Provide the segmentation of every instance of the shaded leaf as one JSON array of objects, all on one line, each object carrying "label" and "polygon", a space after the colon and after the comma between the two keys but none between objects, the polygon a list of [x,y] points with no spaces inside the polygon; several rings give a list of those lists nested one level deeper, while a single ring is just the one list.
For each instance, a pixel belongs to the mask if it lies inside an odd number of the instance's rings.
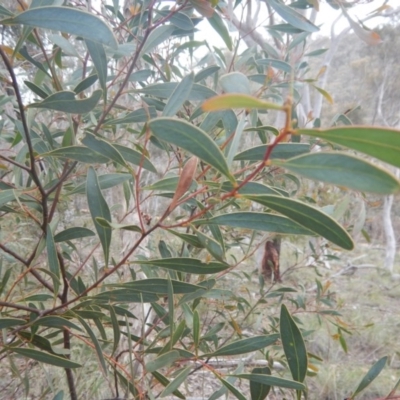
[{"label": "shaded leaf", "polygon": [[[267,396],[270,390],[271,386],[269,385],[262,384],[258,382],[250,381],[250,386],[251,400],[264,400]],[[270,368],[266,367],[260,368],[262,367],[256,367],[258,368],[254,368],[251,372],[253,374],[260,374],[271,375],[271,371]]]},{"label": "shaded leaf", "polygon": [[33,325],[43,326],[62,329],[63,327],[67,327],[75,329],[79,331],[83,330],[78,326],[67,319],[63,318],[59,316],[45,316],[34,320]]},{"label": "shaded leaf", "polygon": [[348,126],[337,127],[324,130],[316,129],[302,129],[296,130],[296,133],[316,137],[359,151],[400,168],[400,131],[388,128]]},{"label": "shaded leaf", "polygon": [[145,367],[148,372],[153,372],[159,370],[164,367],[172,364],[177,360],[180,358],[179,352],[175,350],[172,350],[172,351],[165,353],[158,357],[146,363]]},{"label": "shaded leaf", "polygon": [[[115,186],[127,181],[128,180],[132,179],[132,175],[127,173],[113,173],[111,174],[106,174],[98,176],[98,180],[101,191],[102,190],[108,189]],[[86,183],[84,182],[75,187],[72,191],[68,192],[68,195],[77,194],[86,194]]]},{"label": "shaded leaf", "polygon": [[299,382],[303,382],[306,376],[308,363],[307,353],[304,341],[300,331],[284,304],[282,304],[280,316],[280,334],[283,348],[293,379]]},{"label": "shaded leaf", "polygon": [[159,301],[159,297],[155,294],[144,292],[140,292],[136,289],[125,288],[123,289],[108,290],[107,292],[103,292],[93,297],[94,300],[109,303],[109,302],[124,303],[147,303]]},{"label": "shaded leaf", "polygon": [[168,99],[164,109],[162,115],[166,117],[174,116],[177,113],[189,96],[194,82],[194,74],[192,73],[182,79],[175,88]]},{"label": "shaded leaf", "polygon": [[70,146],[66,147],[60,148],[47,153],[41,154],[42,157],[53,157],[70,159],[76,161],[92,164],[99,163],[105,163],[109,162],[109,159],[105,157],[94,151],[93,151],[86,147],[82,146]]},{"label": "shaded leaf", "polygon": [[170,258],[164,259],[142,261],[134,262],[136,263],[146,265],[151,265],[167,269],[183,272],[194,274],[211,274],[220,272],[230,267],[228,264],[223,263],[219,262],[215,262],[205,263],[198,259],[190,258]]},{"label": "shaded leaf", "polygon": [[219,14],[214,12],[211,17],[208,18],[208,21],[213,28],[219,35],[223,40],[230,51],[232,51],[232,40],[228,30]]},{"label": "shaded leaf", "polygon": [[149,52],[169,38],[176,28],[172,25],[164,25],[158,27],[151,32],[146,41],[142,49],[140,54],[143,55]]},{"label": "shaded leaf", "polygon": [[0,318],[0,329],[2,329],[20,325],[23,325],[27,323],[27,321],[23,319],[13,318]]},{"label": "shaded leaf", "polygon": [[108,158],[125,167],[126,162],[118,151],[110,144],[106,141],[89,133],[88,132],[82,142],[84,144],[93,151],[97,152],[103,156]]},{"label": "shaded leaf", "polygon": [[319,152],[293,158],[285,162],[274,161],[273,164],[278,165],[309,178],[334,184],[365,192],[371,192],[388,195],[396,192],[400,190],[400,184],[396,177],[388,172],[364,160],[350,155],[337,152],[331,153]]},{"label": "shaded leaf", "polygon": [[222,356],[229,356],[243,354],[248,353],[262,349],[275,343],[279,338],[279,334],[274,334],[266,336],[256,336],[244,339],[238,340],[232,343],[230,343],[221,347],[214,352],[207,355],[211,357]]},{"label": "shaded leaf", "polygon": [[[290,158],[306,153],[310,152],[310,145],[303,143],[280,143],[274,147],[270,155],[270,159],[286,159]],[[267,150],[270,145],[260,145],[243,151],[235,156],[235,160],[257,161],[261,161],[263,160]]]},{"label": "shaded leaf", "polygon": [[233,179],[230,174],[226,161],[221,151],[218,147],[206,133],[200,129],[184,121],[167,118],[158,118],[149,122],[149,126],[155,136],[159,139],[171,143],[184,149],[195,155],[205,162],[211,165],[226,176],[231,180]]},{"label": "shaded leaf", "polygon": [[[163,375],[160,372],[156,371],[151,372],[151,373],[155,379],[159,382],[165,387],[166,387],[169,385],[170,381]],[[173,393],[175,396],[181,399],[185,400],[185,396],[178,390],[173,391]]]},{"label": "shaded leaf", "polygon": [[126,224],[118,224],[110,222],[100,217],[96,217],[96,222],[100,225],[105,228],[114,229],[119,229],[126,230],[134,232],[142,233],[142,231],[140,227],[136,225]]},{"label": "shaded leaf", "polygon": [[279,212],[306,228],[329,240],[335,244],[347,250],[350,250],[354,248],[354,244],[350,236],[346,230],[332,218],[325,213],[313,207],[299,201],[283,197],[271,195],[262,195],[258,196],[246,195],[245,197],[249,199]]},{"label": "shaded leaf", "polygon": [[97,232],[98,233],[103,250],[105,259],[105,264],[108,265],[110,244],[111,242],[111,237],[112,233],[111,229],[102,227],[96,220],[96,217],[100,217],[106,219],[107,221],[111,221],[111,214],[107,204],[103,196],[101,191],[95,170],[91,166],[88,171],[87,180],[87,197],[89,209]]},{"label": "shaded leaf", "polygon": [[239,374],[231,375],[242,379],[246,379],[251,381],[260,383],[264,385],[280,387],[291,389],[300,390],[305,390],[306,388],[304,384],[302,383],[289,380],[277,377],[265,375],[266,374],[255,374]]},{"label": "shaded leaf", "polygon": [[[168,292],[168,279],[156,278],[150,278],[119,285],[113,284],[110,286],[119,287],[128,287],[135,290],[139,292],[143,292],[154,293],[161,295],[166,295]],[[181,294],[190,293],[203,288],[200,286],[191,284],[175,280],[171,280],[174,294]]]},{"label": "shaded leaf", "polygon": [[37,361],[56,366],[64,368],[77,368],[82,367],[82,365],[62,357],[33,349],[24,348],[8,347],[9,350],[25,357],[30,358]]},{"label": "shaded leaf", "polygon": [[148,171],[156,173],[157,171],[155,167],[151,161],[148,158],[138,151],[135,150],[128,147],[117,144],[114,144],[113,147],[121,154],[125,161],[126,161],[135,165],[142,165],[143,168],[148,170]]},{"label": "shaded leaf", "polygon": [[52,233],[50,228],[48,226],[46,236],[46,244],[48,261],[48,265],[51,272],[57,279],[53,279],[53,283],[56,294],[58,291],[60,276],[60,267],[56,249]]},{"label": "shaded leaf", "polygon": [[[146,94],[147,95],[151,95],[159,98],[166,99],[170,97],[173,91],[174,91],[178,84],[177,82],[167,82],[163,83],[158,83],[146,86],[146,87],[136,90],[137,92]],[[206,99],[217,95],[217,93],[211,89],[205,86],[198,84],[194,83],[191,91],[187,99],[187,100],[192,101],[202,101]]]},{"label": "shaded leaf", "polygon": [[79,227],[73,227],[71,228],[65,229],[64,231],[60,232],[54,236],[54,240],[56,243],[70,240],[79,239],[86,237],[95,236],[95,233],[91,230],[87,228]]},{"label": "shaded leaf", "polygon": [[98,78],[104,95],[107,93],[106,83],[107,79],[107,57],[104,49],[103,44],[87,39],[85,41],[88,50],[93,62],[95,69],[96,69]]},{"label": "shaded leaf", "polygon": [[161,394],[160,397],[164,397],[169,395],[176,391],[181,384],[185,381],[190,372],[192,368],[191,366],[190,366],[183,369],[174,380],[170,382]]},{"label": "shaded leaf", "polygon": [[240,72],[230,72],[230,73],[222,75],[219,80],[219,83],[225,93],[238,93],[248,95],[250,95],[250,83],[246,75]]},{"label": "shaded leaf", "polygon": [[96,106],[102,95],[102,90],[97,90],[92,93],[91,97],[84,99],[76,99],[75,97],[76,93],[72,91],[61,91],[50,95],[42,101],[40,102],[30,104],[28,107],[35,108],[41,108],[58,111],[74,114],[84,114],[89,112]]},{"label": "shaded leaf", "polygon": [[251,212],[236,212],[232,213],[219,215],[206,220],[199,220],[195,223],[204,224],[213,224],[229,226],[233,227],[279,233],[283,234],[306,235],[314,235],[311,230],[307,229],[288,218],[269,213]]},{"label": "shaded leaf", "polygon": [[121,118],[110,120],[104,123],[108,125],[125,124],[137,123],[146,122],[150,119],[158,117],[157,116],[157,115],[155,107],[152,106],[145,108],[140,108],[132,112]]},{"label": "shaded leaf", "polygon": [[116,49],[118,45],[116,40],[110,28],[101,19],[90,13],[71,7],[45,6],[46,7],[33,8],[21,13],[14,17],[2,21],[2,24],[8,25],[11,24],[21,24],[36,28],[40,28],[69,33]]}]

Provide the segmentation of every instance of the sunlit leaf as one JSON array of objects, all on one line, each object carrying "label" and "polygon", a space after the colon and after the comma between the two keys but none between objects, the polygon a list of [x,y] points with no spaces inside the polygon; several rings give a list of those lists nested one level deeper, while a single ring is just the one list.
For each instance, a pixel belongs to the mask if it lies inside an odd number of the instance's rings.
[{"label": "sunlit leaf", "polygon": [[242,108],[249,109],[253,108],[258,109],[263,109],[282,110],[283,107],[280,105],[262,100],[252,96],[244,94],[222,94],[205,101],[202,105],[202,109],[205,111],[215,111],[234,108]]}]

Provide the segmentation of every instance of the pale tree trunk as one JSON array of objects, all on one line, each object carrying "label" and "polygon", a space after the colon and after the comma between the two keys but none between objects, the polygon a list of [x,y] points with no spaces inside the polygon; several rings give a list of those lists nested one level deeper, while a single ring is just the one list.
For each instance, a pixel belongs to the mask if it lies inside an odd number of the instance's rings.
[{"label": "pale tree trunk", "polygon": [[[395,233],[392,222],[391,214],[392,204],[393,206],[394,195],[384,197],[383,216],[383,225],[386,243],[385,252],[384,266],[392,275],[393,271],[397,246]],[[399,178],[400,176],[400,171],[398,168],[396,171],[396,177]]]}]

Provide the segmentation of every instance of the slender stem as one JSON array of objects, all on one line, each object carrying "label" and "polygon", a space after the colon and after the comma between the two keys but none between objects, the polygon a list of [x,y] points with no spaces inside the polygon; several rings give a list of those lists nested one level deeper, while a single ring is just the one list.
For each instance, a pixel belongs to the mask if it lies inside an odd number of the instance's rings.
[{"label": "slender stem", "polygon": [[14,160],[9,158],[2,155],[0,155],[0,159],[2,159],[9,163],[14,165],[28,172],[30,172],[30,168],[24,165],[19,163]]},{"label": "slender stem", "polygon": [[25,260],[12,250],[8,248],[4,245],[0,243],[0,249],[7,253],[26,266],[29,266],[28,262]]},{"label": "slender stem", "polygon": [[33,313],[40,315],[41,314],[41,310],[38,310],[38,309],[12,303],[4,301],[0,301],[0,306],[3,307],[15,308],[15,309],[27,311]]}]

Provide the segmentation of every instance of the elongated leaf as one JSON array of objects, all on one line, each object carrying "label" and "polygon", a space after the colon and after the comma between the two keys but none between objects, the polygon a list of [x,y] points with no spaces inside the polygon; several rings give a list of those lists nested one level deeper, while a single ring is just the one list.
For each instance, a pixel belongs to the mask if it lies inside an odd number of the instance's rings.
[{"label": "elongated leaf", "polygon": [[27,321],[22,319],[14,318],[0,318],[0,329],[2,329],[20,325],[23,325],[27,323]]},{"label": "elongated leaf", "polygon": [[174,13],[171,17],[170,12],[170,10],[156,10],[157,13],[165,17],[166,16],[170,16],[169,21],[178,28],[185,30],[189,30],[189,31],[194,29],[194,25],[191,19],[185,14],[181,12]]},{"label": "elongated leaf", "polygon": [[72,43],[62,36],[58,34],[51,34],[48,36],[51,41],[59,47],[61,48],[64,53],[70,56],[76,57],[80,57],[77,50]]},{"label": "elongated leaf", "polygon": [[177,113],[189,96],[194,82],[194,74],[192,73],[183,78],[176,87],[169,98],[163,111],[163,116],[168,117],[173,116]]},{"label": "elongated leaf", "polygon": [[15,17],[2,21],[2,24],[21,24],[36,28],[40,28],[69,33],[110,47],[116,49],[117,47],[117,42],[110,28],[100,19],[92,14],[70,7],[47,6],[27,10],[19,14]]},{"label": "elongated leaf", "polygon": [[[165,83],[160,83],[149,85],[141,89],[137,89],[136,91],[147,95],[151,95],[159,98],[166,99],[170,97],[172,93],[175,89],[178,84],[177,82],[167,82]],[[192,89],[187,99],[187,100],[192,101],[202,101],[209,98],[217,95],[217,93],[211,89],[205,86],[196,83],[192,85]]]},{"label": "elongated leaf", "polygon": [[55,93],[49,96],[40,102],[30,104],[28,107],[35,108],[41,108],[69,113],[74,114],[84,114],[90,112],[96,106],[102,95],[102,90],[97,90],[92,93],[91,97],[84,99],[75,99],[75,92],[71,91],[63,91]]},{"label": "elongated leaf", "polygon": [[156,294],[144,292],[140,292],[136,289],[124,288],[126,289],[122,289],[108,290],[107,292],[103,292],[93,297],[94,300],[107,303],[113,302],[118,303],[146,303],[155,302],[159,300],[159,298]]},{"label": "elongated leaf", "polygon": [[304,381],[307,371],[308,360],[307,353],[304,341],[300,331],[284,304],[282,303],[280,317],[280,332],[282,343],[286,358],[288,362],[291,373],[294,380],[300,382]]},{"label": "elongated leaf", "polygon": [[231,392],[237,399],[242,400],[246,400],[246,397],[236,388],[232,385],[229,381],[222,378],[218,375],[216,375],[217,377],[223,385],[223,386],[227,388],[229,392]]},{"label": "elongated leaf", "polygon": [[192,368],[191,366],[184,368],[173,381],[171,381],[161,394],[160,397],[164,397],[169,395],[171,394],[178,389],[181,384],[185,381],[190,372]]},{"label": "elongated leaf", "polygon": [[207,67],[200,71],[195,75],[195,82],[198,82],[217,72],[220,68],[219,66],[213,65],[208,67]]},{"label": "elongated leaf", "polygon": [[126,230],[134,232],[142,233],[142,231],[140,227],[136,225],[126,224],[118,224],[110,222],[100,217],[96,217],[96,220],[102,227],[112,229],[119,229]]},{"label": "elongated leaf", "polygon": [[135,150],[128,147],[117,144],[114,144],[113,147],[121,154],[125,161],[126,161],[135,165],[142,165],[143,168],[151,172],[155,172],[156,173],[157,171],[155,167],[151,161],[141,153],[140,152]]},{"label": "elongated leaf", "polygon": [[246,75],[240,72],[231,72],[220,77],[219,83],[225,93],[237,93],[248,95],[251,93],[250,88],[250,83]]},{"label": "elongated leaf", "polygon": [[283,106],[273,103],[264,101],[252,96],[244,94],[222,94],[205,101],[202,105],[203,111],[217,111],[226,109],[237,108],[242,108],[249,109],[253,108],[258,109],[263,109],[282,110]]},{"label": "elongated leaf", "polygon": [[[132,175],[127,173],[114,173],[110,174],[106,174],[98,176],[99,185],[101,190],[109,189],[110,188],[132,179]],[[68,192],[68,195],[79,194],[86,194],[86,183],[82,183],[77,186],[70,192]]]},{"label": "elongated leaf", "polygon": [[107,125],[126,124],[128,124],[146,122],[150,119],[157,117],[157,115],[155,107],[149,106],[151,107],[144,108],[140,108],[132,112],[121,118],[111,120],[106,122]]},{"label": "elongated leaf", "polygon": [[51,231],[50,227],[48,227],[46,235],[46,243],[48,262],[49,269],[51,272],[57,279],[53,279],[53,283],[56,294],[58,292],[60,276],[60,266],[57,254],[56,246],[55,245],[53,235]]},{"label": "elongated leaf", "polygon": [[121,335],[121,334],[117,317],[116,313],[113,307],[111,305],[109,308],[111,321],[113,329],[113,347],[112,354],[114,354],[118,347]]},{"label": "elongated leaf", "polygon": [[42,154],[41,156],[46,157],[53,157],[70,159],[76,161],[92,164],[97,163],[105,163],[109,162],[109,159],[105,157],[94,151],[93,151],[86,147],[80,146],[69,146],[54,150],[50,152]]},{"label": "elongated leaf", "polygon": [[[250,381],[251,400],[264,400],[267,396],[270,390],[271,386],[269,385],[264,385],[258,382]],[[262,368],[258,367],[253,369],[251,373],[254,374],[260,374],[271,375],[271,371],[270,368],[266,367]]]},{"label": "elongated leaf", "polygon": [[59,367],[66,368],[77,368],[82,367],[82,365],[59,356],[40,351],[33,349],[24,348],[8,347],[9,350],[13,352],[28,358],[41,362]]},{"label": "elongated leaf", "polygon": [[197,310],[195,310],[193,314],[193,339],[196,355],[198,354],[198,350],[200,339],[200,320],[199,315]]},{"label": "elongated leaf", "polygon": [[306,388],[304,384],[302,383],[289,380],[272,376],[261,374],[235,374],[234,376],[242,379],[246,379],[251,381],[260,383],[266,385],[298,390],[305,390]]},{"label": "elongated leaf", "polygon": [[350,399],[354,399],[356,395],[357,395],[369,385],[380,373],[386,364],[387,362],[388,357],[386,356],[380,359],[374,364],[363,378],[357,388],[354,392]]},{"label": "elongated leaf", "polygon": [[94,346],[101,366],[105,374],[107,375],[107,368],[103,354],[101,347],[96,335],[94,333],[90,326],[84,321],[84,319],[78,316],[78,318],[80,322],[85,329],[91,340],[91,342]]},{"label": "elongated leaf", "polygon": [[[151,278],[138,281],[131,282],[124,284],[119,285],[117,284],[112,284],[112,286],[117,287],[129,287],[130,289],[134,289],[139,292],[143,292],[154,293],[161,295],[166,295],[168,292],[168,279],[158,278]],[[172,287],[175,294],[180,294],[191,293],[196,290],[202,289],[201,286],[191,284],[175,280],[171,280]]]},{"label": "elongated leaf", "polygon": [[76,87],[72,90],[77,94],[78,94],[85,90],[94,84],[98,79],[98,78],[97,74],[93,74],[87,77],[76,85]]},{"label": "elongated leaf", "polygon": [[108,265],[110,245],[111,243],[112,229],[102,227],[96,220],[96,217],[100,217],[106,219],[107,221],[111,221],[111,214],[107,204],[102,194],[96,174],[95,170],[91,166],[88,171],[87,180],[87,197],[89,209],[97,232],[98,233],[103,250],[105,259],[105,264]]},{"label": "elongated leaf", "polygon": [[8,190],[4,190],[0,191],[0,207],[11,201],[15,200],[15,193],[14,189],[6,189]]},{"label": "elongated leaf", "polygon": [[258,196],[246,195],[245,197],[249,199],[279,212],[306,228],[329,240],[339,246],[347,250],[353,249],[354,244],[350,236],[344,228],[328,215],[321,211],[313,207],[299,201],[283,197],[271,195],[264,195]]},{"label": "elongated leaf", "polygon": [[283,61],[270,58],[265,58],[267,59],[260,59],[256,60],[257,65],[262,65],[271,66],[277,69],[283,70],[284,72],[291,73],[292,69],[291,65],[286,62]]},{"label": "elongated leaf", "polygon": [[[151,373],[155,379],[159,382],[165,387],[166,387],[169,385],[170,381],[163,375],[160,372],[156,371],[151,372]],[[173,391],[173,393],[175,396],[183,400],[185,400],[185,396],[178,390]]]},{"label": "elongated leaf", "polygon": [[388,128],[349,126],[344,127],[338,127],[325,130],[315,129],[300,129],[296,131],[297,133],[320,138],[361,152],[400,168],[400,159],[399,155],[400,149],[400,131]]},{"label": "elongated leaf", "polygon": [[[281,195],[281,193],[276,189],[258,182],[252,182],[250,181],[238,190],[237,193],[242,194],[268,194]],[[228,180],[221,185],[221,190],[225,192],[229,192],[233,190],[233,186]],[[242,183],[242,181],[237,181],[238,185]]]},{"label": "elongated leaf", "polygon": [[28,81],[24,81],[25,85],[33,92],[40,97],[44,99],[48,97],[50,95],[47,93],[38,86],[33,83]]},{"label": "elongated leaf", "polygon": [[171,365],[173,363],[180,358],[179,352],[175,350],[171,351],[163,354],[155,359],[150,361],[146,363],[145,367],[148,372],[153,372],[158,370],[162,368],[163,367]]},{"label": "elongated leaf", "polygon": [[259,350],[264,348],[275,343],[279,338],[279,334],[273,334],[266,336],[256,336],[249,338],[238,340],[234,342],[227,345],[223,346],[212,353],[207,355],[211,357],[222,356],[229,356],[243,354]]},{"label": "elongated leaf", "polygon": [[365,192],[371,192],[388,195],[400,191],[400,184],[395,176],[380,168],[368,162],[356,157],[338,152],[333,153],[319,152],[293,158],[285,162],[276,161],[272,164],[278,165],[309,178],[334,184]]},{"label": "elongated leaf", "polygon": [[150,129],[157,138],[173,144],[186,150],[195,155],[205,162],[211,165],[226,176],[231,180],[233,179],[230,173],[225,159],[222,153],[218,147],[206,133],[200,129],[184,121],[167,118],[158,118],[149,122]]},{"label": "elongated leaf", "polygon": [[104,48],[102,44],[88,39],[85,39],[86,45],[91,57],[96,70],[99,81],[104,95],[107,93],[106,87],[107,75],[107,59],[106,54]]},{"label": "elongated leaf", "polygon": [[104,140],[97,137],[89,133],[88,132],[82,142],[84,144],[93,151],[98,153],[105,157],[110,159],[123,166],[125,166],[126,162],[118,151],[110,144]]},{"label": "elongated leaf", "polygon": [[71,228],[65,229],[64,231],[60,232],[54,236],[54,240],[56,243],[70,240],[79,239],[86,237],[95,236],[95,233],[91,230],[87,228],[79,227],[73,227]]},{"label": "elongated leaf", "polygon": [[220,36],[223,40],[228,48],[228,49],[232,51],[232,40],[228,30],[219,14],[214,12],[210,18],[208,18],[208,21],[213,28]]},{"label": "elongated leaf", "polygon": [[[310,145],[301,143],[282,143],[275,146],[270,155],[270,159],[286,159],[301,155],[310,152]],[[263,160],[269,145],[261,145],[248,149],[236,155],[234,159],[237,160],[259,161]]]},{"label": "elongated leaf", "polygon": [[218,215],[207,220],[199,220],[195,223],[204,224],[214,224],[261,231],[272,232],[284,234],[303,235],[314,235],[314,233],[288,218],[269,213],[251,212],[236,212],[234,213]]},{"label": "elongated leaf", "polygon": [[165,41],[170,37],[172,33],[175,29],[175,27],[171,25],[162,25],[164,26],[160,26],[151,32],[146,41],[146,42],[143,47],[140,54],[143,55],[149,52],[156,47]]},{"label": "elongated leaf", "polygon": [[167,259],[162,259],[143,261],[137,262],[135,263],[146,265],[151,265],[167,269],[183,272],[194,274],[211,274],[220,272],[230,267],[229,265],[224,263],[216,262],[205,263],[198,259],[188,258],[169,258]]},{"label": "elongated leaf", "polygon": [[33,325],[43,326],[62,329],[63,327],[67,327],[75,329],[79,331],[83,330],[78,326],[67,319],[63,318],[59,316],[45,316],[40,318],[39,318],[34,321]]},{"label": "elongated leaf", "polygon": [[284,4],[279,0],[268,0],[268,2],[277,13],[287,22],[291,25],[297,28],[307,32],[315,32],[319,31],[319,28],[313,24],[302,15],[289,6]]}]

